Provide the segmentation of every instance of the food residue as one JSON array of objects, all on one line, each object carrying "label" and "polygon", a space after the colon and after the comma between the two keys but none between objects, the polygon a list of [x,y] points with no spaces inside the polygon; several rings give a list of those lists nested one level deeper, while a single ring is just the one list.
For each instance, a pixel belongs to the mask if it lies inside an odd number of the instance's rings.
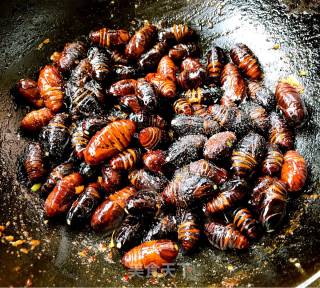
[{"label": "food residue", "polygon": [[41,50],[43,47],[43,46],[48,44],[49,42],[50,44],[50,40],[51,39],[47,38],[45,39],[38,45],[37,50]]}]

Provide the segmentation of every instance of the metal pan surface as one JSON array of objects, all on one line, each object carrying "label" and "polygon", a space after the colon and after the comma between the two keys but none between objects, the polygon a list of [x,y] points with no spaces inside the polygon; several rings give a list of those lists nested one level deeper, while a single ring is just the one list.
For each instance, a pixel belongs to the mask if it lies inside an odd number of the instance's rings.
[{"label": "metal pan surface", "polygon": [[[31,284],[35,286],[236,286],[252,285],[257,286],[295,286],[303,281],[320,269],[320,182],[320,58],[319,54],[320,38],[320,12],[316,1],[293,1],[232,0],[212,1],[205,0],[147,1],[89,1],[81,0],[51,1],[25,1],[15,0],[0,3],[0,188],[0,225],[8,225],[2,233],[7,236],[11,235],[16,239],[39,239],[41,244],[27,254],[21,250],[22,246],[13,246],[2,234],[0,252],[0,286],[20,286]],[[22,188],[16,181],[16,159],[28,141],[17,133],[20,121],[26,112],[25,108],[19,107],[12,101],[9,90],[20,77],[36,75],[38,68],[48,62],[52,52],[63,47],[65,42],[84,37],[91,29],[105,25],[109,27],[127,27],[142,20],[156,21],[165,19],[169,24],[187,22],[200,34],[204,52],[214,43],[228,50],[236,42],[244,42],[256,53],[266,74],[266,84],[273,90],[278,79],[292,75],[305,87],[303,97],[309,111],[310,118],[307,125],[296,134],[296,147],[307,159],[311,175],[304,193],[289,202],[289,213],[282,228],[274,234],[265,236],[245,253],[228,252],[206,249],[191,257],[179,256],[177,268],[173,276],[158,278],[136,277],[128,282],[127,273],[118,261],[109,261],[106,239],[89,231],[73,231],[61,223],[46,223],[42,210],[42,200],[31,192]],[[40,49],[39,44],[47,38],[51,41]]]}]

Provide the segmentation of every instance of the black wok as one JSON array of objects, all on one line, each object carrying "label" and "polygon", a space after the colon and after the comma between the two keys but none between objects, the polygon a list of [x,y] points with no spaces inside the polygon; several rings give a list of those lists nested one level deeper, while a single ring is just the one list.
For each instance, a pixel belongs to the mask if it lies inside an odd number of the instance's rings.
[{"label": "black wok", "polygon": [[[41,244],[26,255],[3,238],[0,248],[0,286],[32,284],[36,286],[128,286],[134,285],[199,286],[245,285],[264,286],[293,286],[305,280],[320,268],[320,237],[319,233],[320,207],[320,125],[320,58],[319,54],[320,38],[320,19],[318,1],[266,1],[258,0],[216,1],[196,0],[130,1],[76,0],[54,1],[50,0],[32,1],[11,0],[0,3],[0,150],[0,225],[8,224],[4,235],[12,235],[17,239],[41,239]],[[178,266],[175,276],[159,278],[155,283],[149,279],[137,277],[126,283],[126,272],[118,261],[111,263],[107,256],[108,252],[98,243],[104,243],[105,239],[88,231],[73,231],[58,223],[45,223],[42,211],[42,203],[37,195],[20,187],[15,178],[17,156],[25,146],[27,139],[20,137],[17,132],[21,118],[26,112],[25,108],[16,106],[10,96],[9,90],[20,77],[36,75],[37,69],[48,61],[52,52],[63,47],[63,43],[87,35],[91,29],[104,25],[110,27],[128,27],[134,19],[136,23],[145,19],[151,21],[163,19],[169,22],[188,22],[200,33],[204,51],[213,43],[227,49],[236,42],[244,42],[256,53],[266,73],[266,83],[273,90],[278,79],[293,74],[305,88],[303,96],[309,111],[310,120],[302,130],[296,132],[296,147],[306,158],[310,167],[310,178],[304,194],[289,201],[289,214],[282,228],[277,233],[266,236],[244,253],[226,252],[206,249],[191,257],[179,257],[177,261],[186,267]],[[50,39],[49,43],[37,50],[38,45],[46,38]],[[308,71],[308,76],[300,76],[301,70]],[[275,44],[280,44],[278,49],[273,49]]]}]

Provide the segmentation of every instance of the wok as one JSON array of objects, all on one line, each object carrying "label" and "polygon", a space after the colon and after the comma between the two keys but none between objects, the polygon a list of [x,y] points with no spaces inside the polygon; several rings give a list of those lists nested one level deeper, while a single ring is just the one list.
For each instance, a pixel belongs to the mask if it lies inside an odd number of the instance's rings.
[{"label": "wok", "polygon": [[[39,239],[42,243],[27,255],[20,251],[21,246],[13,247],[2,237],[0,249],[0,286],[22,286],[26,284],[37,286],[144,286],[150,285],[181,286],[235,286],[239,285],[270,286],[293,286],[307,279],[320,268],[320,237],[319,233],[320,207],[320,166],[320,58],[319,54],[320,22],[318,1],[236,0],[210,1],[206,0],[146,1],[101,0],[29,1],[13,0],[0,3],[0,108],[0,150],[0,225],[8,225],[3,233],[18,239]],[[310,176],[304,194],[291,199],[288,204],[289,214],[280,230],[264,237],[245,253],[225,252],[207,248],[189,257],[178,256],[178,266],[173,277],[168,276],[154,279],[136,277],[126,283],[126,272],[118,261],[113,262],[108,259],[108,248],[101,245],[106,239],[89,231],[73,231],[61,223],[46,223],[42,210],[42,201],[33,193],[20,186],[16,180],[16,161],[28,140],[19,136],[18,129],[20,120],[26,112],[26,108],[18,106],[12,101],[9,90],[20,77],[36,75],[38,68],[48,62],[52,52],[63,47],[63,43],[84,37],[91,29],[103,26],[112,27],[130,27],[145,19],[150,21],[165,20],[170,24],[174,22],[188,22],[201,36],[204,52],[214,43],[228,50],[235,42],[244,42],[256,53],[266,74],[266,84],[273,90],[278,79],[292,74],[306,88],[303,97],[309,111],[310,118],[305,127],[296,132],[296,147],[305,157],[309,164]],[[47,37],[51,41],[40,49],[38,45]]]}]

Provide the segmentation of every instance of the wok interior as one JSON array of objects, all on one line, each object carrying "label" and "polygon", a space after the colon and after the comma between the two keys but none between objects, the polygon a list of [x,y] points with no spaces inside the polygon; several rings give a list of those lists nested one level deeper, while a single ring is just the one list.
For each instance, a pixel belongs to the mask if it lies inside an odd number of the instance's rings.
[{"label": "wok interior", "polygon": [[[0,189],[0,225],[11,221],[5,231],[5,235],[12,235],[17,239],[30,237],[41,240],[41,245],[27,255],[16,256],[19,249],[6,244],[0,250],[0,285],[24,285],[29,277],[35,286],[47,285],[70,286],[97,286],[148,285],[151,279],[135,277],[128,284],[122,279],[126,272],[118,261],[113,263],[108,260],[109,247],[105,237],[85,230],[75,231],[58,222],[45,223],[42,210],[42,201],[38,196],[17,184],[15,177],[17,156],[25,146],[28,139],[17,134],[20,120],[27,110],[23,107],[16,107],[9,94],[9,90],[18,79],[25,76],[35,76],[40,66],[48,62],[52,52],[62,48],[65,42],[83,38],[91,29],[103,26],[114,27],[138,27],[142,20],[165,21],[169,24],[187,22],[199,33],[204,54],[212,43],[228,50],[237,42],[244,42],[254,51],[262,64],[266,76],[265,83],[273,90],[278,79],[292,75],[306,88],[303,97],[309,111],[310,119],[304,128],[296,134],[296,147],[308,161],[311,177],[303,195],[292,199],[288,206],[289,213],[279,231],[263,238],[247,252],[241,253],[205,249],[190,257],[178,256],[175,277],[166,277],[156,280],[158,284],[183,286],[192,285],[223,285],[288,286],[297,284],[319,269],[319,198],[319,169],[320,133],[319,125],[320,109],[318,97],[320,89],[318,48],[320,31],[318,10],[311,10],[309,14],[299,13],[304,10],[304,5],[294,5],[295,13],[290,12],[287,7],[277,1],[189,1],[185,0],[171,1],[120,1],[72,1],[48,1],[13,1],[2,8],[1,32],[2,40],[0,92],[1,144]],[[38,45],[47,37],[51,40],[38,51]],[[307,77],[301,77],[301,71],[308,71]]]}]

